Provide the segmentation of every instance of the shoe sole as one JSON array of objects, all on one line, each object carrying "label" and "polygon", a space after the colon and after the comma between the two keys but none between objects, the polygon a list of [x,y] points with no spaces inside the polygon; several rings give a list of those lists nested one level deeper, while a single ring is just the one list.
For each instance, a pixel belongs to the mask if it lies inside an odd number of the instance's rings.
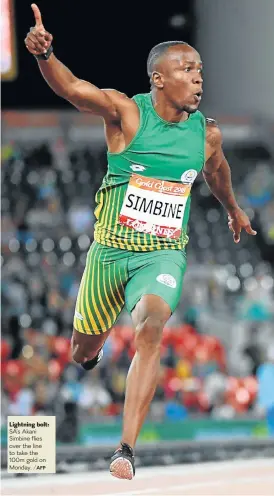
[{"label": "shoe sole", "polygon": [[134,476],[133,469],[131,462],[125,458],[121,457],[120,457],[116,459],[110,464],[110,471],[111,475],[117,478],[121,479],[125,479],[129,480],[133,479]]}]

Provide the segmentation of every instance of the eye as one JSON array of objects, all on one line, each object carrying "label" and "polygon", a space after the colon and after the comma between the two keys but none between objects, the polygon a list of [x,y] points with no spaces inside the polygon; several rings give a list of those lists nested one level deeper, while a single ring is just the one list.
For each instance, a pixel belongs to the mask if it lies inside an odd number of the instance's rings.
[{"label": "eye", "polygon": [[191,68],[190,66],[186,67],[184,69],[185,72],[190,72]]}]

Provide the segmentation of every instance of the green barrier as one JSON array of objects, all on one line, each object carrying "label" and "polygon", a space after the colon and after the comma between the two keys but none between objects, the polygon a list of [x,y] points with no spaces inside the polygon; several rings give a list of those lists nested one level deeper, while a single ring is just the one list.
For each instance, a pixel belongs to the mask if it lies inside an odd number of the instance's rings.
[{"label": "green barrier", "polygon": [[[188,419],[181,421],[169,421],[158,423],[146,423],[142,429],[139,438],[139,443],[146,443],[158,441],[195,440],[207,439],[257,438],[268,438],[267,426],[264,421],[251,419],[219,420],[215,420],[208,418],[202,419]],[[92,423],[83,424],[80,426],[77,438],[77,443],[81,445],[107,445],[119,443],[121,436],[121,430],[122,426],[120,422],[100,424]],[[1,427],[1,444],[3,448],[7,445],[7,431],[6,427]],[[56,444],[61,445],[61,443]]]},{"label": "green barrier", "polygon": [[[259,420],[242,419],[240,420],[214,420],[210,419],[197,419],[172,422],[168,421],[160,423],[146,423],[141,432],[139,438],[139,443],[145,443],[159,441],[193,440],[210,439],[222,439],[243,438],[268,437],[266,422]],[[121,435],[121,423],[109,424],[94,424],[90,423],[82,425],[79,430],[78,442],[85,445],[94,444],[112,444],[120,441]]]}]

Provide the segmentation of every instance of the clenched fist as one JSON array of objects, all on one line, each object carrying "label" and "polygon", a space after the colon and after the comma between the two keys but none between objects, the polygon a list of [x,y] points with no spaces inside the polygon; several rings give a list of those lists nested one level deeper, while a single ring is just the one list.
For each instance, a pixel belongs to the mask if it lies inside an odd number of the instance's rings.
[{"label": "clenched fist", "polygon": [[43,26],[41,14],[39,9],[36,4],[32,4],[31,7],[33,11],[36,23],[34,27],[30,28],[30,31],[25,39],[25,44],[29,52],[37,56],[46,53],[51,45],[53,38],[51,34],[45,30],[44,26]]}]

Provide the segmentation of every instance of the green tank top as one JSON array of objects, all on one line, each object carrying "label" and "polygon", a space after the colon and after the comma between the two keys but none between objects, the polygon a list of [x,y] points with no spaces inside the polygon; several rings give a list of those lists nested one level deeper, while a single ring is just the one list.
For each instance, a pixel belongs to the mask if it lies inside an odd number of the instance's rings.
[{"label": "green tank top", "polygon": [[203,167],[205,158],[205,135],[206,131],[205,118],[201,112],[195,111],[185,122],[173,123],[164,120],[158,115],[153,106],[151,93],[139,94],[133,97],[139,109],[140,115],[139,129],[129,145],[120,153],[107,153],[108,161],[108,171],[95,197],[96,205],[95,214],[96,220],[94,238],[99,244],[134,251],[149,251],[157,249],[183,249],[188,242],[187,227],[189,217],[191,197],[191,187],[197,175]]}]

